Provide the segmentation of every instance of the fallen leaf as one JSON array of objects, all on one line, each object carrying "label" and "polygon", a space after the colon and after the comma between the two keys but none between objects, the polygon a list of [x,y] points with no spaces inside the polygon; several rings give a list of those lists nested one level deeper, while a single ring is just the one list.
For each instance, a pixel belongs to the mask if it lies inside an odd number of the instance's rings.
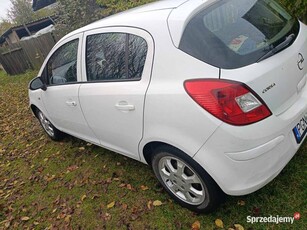
[{"label": "fallen leaf", "polygon": [[192,230],[200,230],[200,228],[201,226],[199,221],[195,221],[192,225],[192,227],[191,225]]},{"label": "fallen leaf", "polygon": [[82,203],[83,202],[87,196],[85,195],[84,194],[81,198]]},{"label": "fallen leaf", "polygon": [[140,187],[142,191],[145,191],[149,189],[147,186],[143,185],[140,186],[142,187]]},{"label": "fallen leaf", "polygon": [[85,147],[79,147],[80,152],[81,151],[84,151],[85,149]]},{"label": "fallen leaf", "polygon": [[9,221],[5,223],[5,227],[8,228],[10,227],[11,223],[10,221]]},{"label": "fallen leaf", "polygon": [[20,220],[25,221],[27,221],[31,218],[27,216],[25,216],[20,218],[22,219]]},{"label": "fallen leaf", "polygon": [[224,225],[222,220],[221,219],[217,219],[216,218],[215,223],[218,228],[224,228]]},{"label": "fallen leaf", "polygon": [[67,169],[67,171],[71,172],[77,170],[79,167],[76,165],[71,165],[73,166],[69,166]]},{"label": "fallen leaf", "polygon": [[147,207],[150,211],[152,209],[153,205],[152,201],[150,201],[147,203]]},{"label": "fallen leaf", "polygon": [[133,221],[134,221],[140,217],[141,216],[135,213],[133,213],[130,215],[130,219]]},{"label": "fallen leaf", "polygon": [[182,229],[182,223],[180,221],[176,220],[175,223],[175,228],[178,229]]},{"label": "fallen leaf", "polygon": [[101,195],[99,194],[94,194],[91,199],[93,200],[94,199],[101,197]]},{"label": "fallen leaf", "polygon": [[159,200],[155,200],[153,203],[153,206],[161,206],[162,204],[163,203]]},{"label": "fallen leaf", "polygon": [[64,220],[66,223],[70,223],[71,217],[71,215],[67,215]]},{"label": "fallen leaf", "polygon": [[107,209],[113,208],[115,204],[115,201],[112,202],[107,205]]},{"label": "fallen leaf", "polygon": [[122,204],[122,208],[123,210],[127,210],[128,206],[127,204]]},{"label": "fallen leaf", "polygon": [[245,205],[245,201],[243,200],[239,200],[237,203],[238,205],[243,206]]},{"label": "fallen leaf", "polygon": [[35,221],[32,223],[35,225],[39,225],[39,222]]},{"label": "fallen leaf", "polygon": [[244,227],[242,225],[238,224],[234,224],[235,230],[244,230]]},{"label": "fallen leaf", "polygon": [[54,175],[50,176],[52,177],[47,177],[46,180],[47,181],[49,182],[53,180],[56,176]]},{"label": "fallen leaf", "polygon": [[254,217],[255,216],[259,216],[260,214],[260,208],[258,207],[253,207],[252,212]]},{"label": "fallen leaf", "polygon": [[127,189],[132,190],[132,188],[131,184],[127,184]]},{"label": "fallen leaf", "polygon": [[5,221],[1,221],[0,224],[0,225],[6,223],[10,221],[8,220],[3,220]]},{"label": "fallen leaf", "polygon": [[61,204],[60,203],[60,200],[61,198],[59,194],[56,199],[53,203],[57,205]]},{"label": "fallen leaf", "polygon": [[67,216],[66,213],[62,213],[64,212],[60,213],[57,217],[57,219],[63,219]]},{"label": "fallen leaf", "polygon": [[101,218],[106,221],[111,220],[112,217],[111,214],[107,213],[104,214],[103,215],[102,213]]}]

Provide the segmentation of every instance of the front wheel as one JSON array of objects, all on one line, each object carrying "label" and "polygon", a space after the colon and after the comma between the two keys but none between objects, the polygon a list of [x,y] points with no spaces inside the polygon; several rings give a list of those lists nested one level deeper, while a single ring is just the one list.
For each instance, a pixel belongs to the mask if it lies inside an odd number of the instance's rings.
[{"label": "front wheel", "polygon": [[152,159],[152,165],[154,173],[167,192],[181,205],[195,212],[209,212],[216,208],[219,203],[219,195],[221,194],[221,190],[213,180],[203,168],[189,156],[177,149],[169,146],[162,146],[157,148]]},{"label": "front wheel", "polygon": [[63,139],[65,134],[56,128],[54,126],[40,110],[38,110],[37,113],[37,117],[40,123],[44,130],[47,134],[52,140],[59,141]]}]

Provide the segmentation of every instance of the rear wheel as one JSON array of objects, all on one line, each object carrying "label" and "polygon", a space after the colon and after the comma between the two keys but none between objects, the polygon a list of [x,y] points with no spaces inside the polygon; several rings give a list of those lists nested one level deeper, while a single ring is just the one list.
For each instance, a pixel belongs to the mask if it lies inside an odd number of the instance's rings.
[{"label": "rear wheel", "polygon": [[219,203],[219,195],[221,194],[221,190],[204,169],[190,157],[177,149],[169,146],[162,146],[157,148],[152,160],[152,165],[155,175],[166,190],[179,204],[195,212],[208,212],[213,210]]},{"label": "rear wheel", "polygon": [[54,126],[40,110],[37,110],[37,117],[40,123],[44,130],[51,139],[57,141],[62,140],[64,137],[64,133],[59,130],[56,128]]}]

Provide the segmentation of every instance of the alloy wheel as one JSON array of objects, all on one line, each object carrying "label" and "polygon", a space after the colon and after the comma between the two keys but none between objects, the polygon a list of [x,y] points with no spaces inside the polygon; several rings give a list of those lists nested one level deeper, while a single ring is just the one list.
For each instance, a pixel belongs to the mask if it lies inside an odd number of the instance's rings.
[{"label": "alloy wheel", "polygon": [[45,116],[41,111],[39,111],[38,116],[41,124],[44,129],[49,136],[54,137],[55,133],[54,134],[54,129],[51,123]]},{"label": "alloy wheel", "polygon": [[197,174],[191,167],[181,160],[177,158],[168,156],[160,159],[158,167],[159,167],[159,173],[164,183],[171,192],[177,197],[183,201],[189,204],[194,205],[198,205],[204,202],[206,195],[204,186],[200,178]]}]

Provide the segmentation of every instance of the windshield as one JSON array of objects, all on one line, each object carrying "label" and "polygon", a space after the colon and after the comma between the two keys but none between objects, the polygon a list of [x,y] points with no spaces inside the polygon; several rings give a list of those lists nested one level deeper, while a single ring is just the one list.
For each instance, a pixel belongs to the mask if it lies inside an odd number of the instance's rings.
[{"label": "windshield", "polygon": [[186,28],[182,37],[179,48],[192,56],[212,65],[222,68],[230,69],[242,67],[256,62],[262,57],[280,44],[284,42],[289,35],[293,34],[297,36],[299,29],[299,22],[294,18],[274,0],[222,0],[199,13],[191,19]]}]

